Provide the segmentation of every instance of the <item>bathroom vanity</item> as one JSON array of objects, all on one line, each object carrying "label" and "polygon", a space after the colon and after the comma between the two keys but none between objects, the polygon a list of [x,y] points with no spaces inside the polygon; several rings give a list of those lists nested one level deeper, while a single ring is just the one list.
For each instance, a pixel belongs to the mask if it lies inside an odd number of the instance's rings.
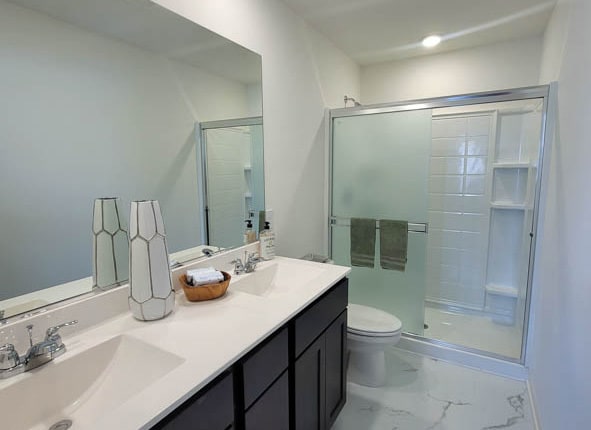
[{"label": "bathroom vanity", "polygon": [[[226,295],[216,300],[195,303],[187,301],[182,292],[177,291],[175,312],[160,321],[146,322],[135,320],[127,310],[106,320],[95,320],[94,310],[89,312],[89,300],[95,300],[103,309],[120,306],[127,298],[127,288],[123,286],[88,300],[6,327],[3,333],[25,338],[27,323],[35,323],[35,333],[43,333],[45,323],[53,324],[58,318],[78,319],[77,332],[72,328],[64,329],[63,339],[68,351],[50,363],[35,370],[0,381],[0,405],[4,423],[11,429],[46,429],[63,421],[72,421],[72,428],[96,429],[115,428],[119,430],[168,429],[329,429],[345,403],[346,314],[348,290],[347,275],[351,268],[278,257],[271,261],[260,263],[254,273],[233,276]],[[229,271],[231,261],[245,252],[244,246],[172,271],[174,280],[187,268],[210,266]],[[17,339],[16,350],[23,351],[22,339]],[[29,400],[27,411],[18,406]]]},{"label": "bathroom vanity", "polygon": [[348,279],[342,279],[319,298],[268,337],[254,350],[224,371],[219,377],[170,414],[152,429],[172,430],[190,429],[195,430],[256,429],[296,429],[309,430],[330,428],[345,403],[346,397],[346,369],[345,365],[347,330],[346,312],[348,293]]}]

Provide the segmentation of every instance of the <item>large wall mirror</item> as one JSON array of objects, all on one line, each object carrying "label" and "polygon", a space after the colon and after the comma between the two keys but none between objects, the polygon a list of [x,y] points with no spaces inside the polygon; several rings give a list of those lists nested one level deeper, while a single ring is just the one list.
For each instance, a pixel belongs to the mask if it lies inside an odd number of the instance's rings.
[{"label": "large wall mirror", "polygon": [[[204,169],[213,177],[223,177],[224,157],[228,150],[244,144],[243,154],[251,154],[251,161],[242,158],[235,185],[226,183],[216,196],[219,213],[225,213],[224,207],[242,208],[231,216],[216,218],[216,231],[241,231],[246,212],[264,209],[262,130],[261,56],[230,41],[149,1],[107,0],[0,0],[0,89],[0,295],[0,320],[92,290],[92,224],[94,199],[101,197],[119,197],[127,219],[130,200],[153,199],[160,201],[166,227],[169,252],[179,261],[200,256],[203,244],[229,247],[242,244],[240,233],[208,240],[203,187]],[[207,151],[215,160],[202,159],[202,126],[231,120],[239,123],[207,141]],[[247,121],[260,124],[246,139]],[[257,187],[256,199],[248,195],[249,182]]]}]

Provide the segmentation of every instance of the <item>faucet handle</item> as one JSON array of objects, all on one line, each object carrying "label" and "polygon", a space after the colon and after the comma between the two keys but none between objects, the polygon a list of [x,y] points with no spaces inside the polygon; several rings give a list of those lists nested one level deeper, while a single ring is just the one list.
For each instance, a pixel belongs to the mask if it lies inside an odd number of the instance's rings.
[{"label": "faucet handle", "polygon": [[20,364],[20,360],[19,355],[15,350],[14,345],[10,344],[5,344],[0,347],[0,371],[9,370],[15,368]]},{"label": "faucet handle", "polygon": [[240,258],[236,258],[235,260],[230,261],[230,264],[234,264],[234,272],[235,274],[239,274],[243,272],[244,268],[244,265],[241,259]]},{"label": "faucet handle", "polygon": [[249,253],[248,256],[247,260],[251,262],[259,262],[260,260],[260,258],[257,252],[252,252],[254,253]]},{"label": "faucet handle", "polygon": [[58,333],[59,329],[63,328],[64,327],[73,325],[78,323],[77,319],[72,321],[68,322],[67,322],[54,326],[48,328],[46,332],[46,340],[55,340],[57,341],[61,339]]}]

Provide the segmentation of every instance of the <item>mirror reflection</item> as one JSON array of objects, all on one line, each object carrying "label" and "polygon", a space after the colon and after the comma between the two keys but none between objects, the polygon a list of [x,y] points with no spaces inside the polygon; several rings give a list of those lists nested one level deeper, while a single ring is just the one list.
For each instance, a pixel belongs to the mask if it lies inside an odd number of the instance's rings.
[{"label": "mirror reflection", "polygon": [[[0,100],[0,197],[2,201],[0,212],[0,319],[89,291],[92,286],[94,200],[103,197],[119,197],[125,223],[129,216],[130,200],[158,199],[165,220],[169,250],[177,262],[201,256],[205,244],[210,249],[228,247],[242,244],[242,235],[205,237],[205,201],[199,186],[203,174],[194,124],[238,118],[262,117],[260,56],[153,3],[118,0],[0,0],[0,52],[3,58],[0,77],[3,96]],[[243,210],[237,227],[233,217],[220,218],[216,230],[243,228],[243,213],[255,209],[254,194],[249,205],[244,184],[228,195],[236,196]],[[258,162],[256,203],[264,207],[262,172],[262,128],[253,133],[261,138]],[[207,168],[212,175],[219,166],[213,165]]]},{"label": "mirror reflection", "polygon": [[264,224],[259,222],[259,216],[264,209],[263,143],[262,126],[262,117],[209,122],[200,124],[202,148],[202,156],[205,161],[204,171],[205,175],[204,186],[207,242],[226,247],[242,242],[246,243],[244,235],[248,220],[256,233]]}]

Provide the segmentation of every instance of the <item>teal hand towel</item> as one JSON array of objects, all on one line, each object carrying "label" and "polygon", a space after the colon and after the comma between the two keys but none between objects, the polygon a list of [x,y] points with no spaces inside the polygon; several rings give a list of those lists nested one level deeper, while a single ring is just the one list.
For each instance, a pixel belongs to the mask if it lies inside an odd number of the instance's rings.
[{"label": "teal hand towel", "polygon": [[350,237],[350,257],[352,266],[374,268],[375,251],[376,229],[376,219],[356,218],[351,218]]},{"label": "teal hand towel", "polygon": [[408,222],[404,221],[390,220],[380,220],[380,264],[381,268],[390,270],[405,271],[405,267],[407,260],[408,230]]}]

